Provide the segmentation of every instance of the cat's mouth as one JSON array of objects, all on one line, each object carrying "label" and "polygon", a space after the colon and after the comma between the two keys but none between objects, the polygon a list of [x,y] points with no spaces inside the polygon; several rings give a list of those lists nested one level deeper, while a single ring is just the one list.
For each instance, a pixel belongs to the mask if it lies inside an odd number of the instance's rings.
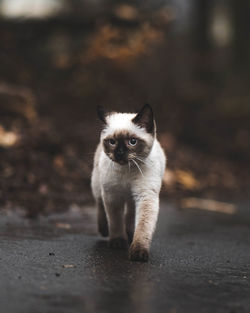
[{"label": "cat's mouth", "polygon": [[111,160],[112,161],[120,165],[127,165],[128,163],[128,159],[117,159],[113,157],[109,156],[109,157]]},{"label": "cat's mouth", "polygon": [[128,164],[128,160],[124,160],[122,159],[120,160],[112,160],[115,162],[119,164],[120,165],[127,165]]},{"label": "cat's mouth", "polygon": [[117,157],[114,155],[110,153],[107,153],[107,154],[111,161],[112,161],[120,165],[128,165],[129,161],[127,157],[125,156],[121,157]]}]

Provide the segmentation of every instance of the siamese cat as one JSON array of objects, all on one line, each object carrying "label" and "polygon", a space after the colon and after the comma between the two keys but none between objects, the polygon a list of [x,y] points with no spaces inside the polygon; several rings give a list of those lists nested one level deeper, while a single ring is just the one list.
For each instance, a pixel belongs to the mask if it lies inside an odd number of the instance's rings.
[{"label": "siamese cat", "polygon": [[109,247],[116,249],[127,248],[129,243],[129,256],[130,260],[144,262],[148,261],[150,245],[155,228],[157,220],[159,208],[159,195],[166,162],[166,157],[156,137],[156,128],[152,109],[147,103],[137,114],[129,113],[106,113],[102,107],[97,108],[98,115],[104,125],[100,138],[100,142],[97,148],[94,159],[94,165],[91,182],[92,191],[98,208],[98,227],[99,231],[102,236],[109,236]]}]

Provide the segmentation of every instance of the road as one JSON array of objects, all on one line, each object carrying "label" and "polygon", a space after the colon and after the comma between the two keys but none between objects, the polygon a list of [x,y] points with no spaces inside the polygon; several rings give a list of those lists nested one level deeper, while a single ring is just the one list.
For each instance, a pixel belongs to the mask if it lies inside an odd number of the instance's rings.
[{"label": "road", "polygon": [[157,229],[152,246],[150,263],[133,263],[128,260],[127,251],[113,251],[108,249],[105,241],[96,235],[95,217],[94,208],[88,207],[82,215],[79,210],[73,209],[70,214],[57,215],[41,218],[35,221],[25,219],[15,215],[0,213],[0,303],[1,313],[73,313],[84,312],[121,313],[125,312],[142,313],[160,312],[179,313],[212,312],[235,313],[250,312],[250,221],[247,215],[230,215],[194,210],[179,210],[172,204],[166,203],[162,205]]}]

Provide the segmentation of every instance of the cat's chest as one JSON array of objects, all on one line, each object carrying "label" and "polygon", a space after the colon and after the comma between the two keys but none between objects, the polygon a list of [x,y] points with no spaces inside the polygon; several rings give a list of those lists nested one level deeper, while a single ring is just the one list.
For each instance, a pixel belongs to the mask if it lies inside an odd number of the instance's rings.
[{"label": "cat's chest", "polygon": [[132,187],[134,183],[135,179],[133,172],[129,171],[129,169],[116,170],[113,168],[114,169],[108,172],[104,173],[103,172],[102,180],[102,184],[106,186],[109,186],[109,188],[118,190],[125,193],[131,190]]}]

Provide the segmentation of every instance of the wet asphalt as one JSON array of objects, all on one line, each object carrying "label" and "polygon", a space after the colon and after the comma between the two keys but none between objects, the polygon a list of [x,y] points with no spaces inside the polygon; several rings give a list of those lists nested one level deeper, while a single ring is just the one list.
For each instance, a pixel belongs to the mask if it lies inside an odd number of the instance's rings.
[{"label": "wet asphalt", "polygon": [[0,218],[0,313],[50,313],[107,312],[111,313],[144,312],[195,313],[212,312],[235,313],[250,312],[250,218],[246,215],[227,215],[196,210],[178,210],[174,205],[162,204],[157,230],[152,245],[150,263],[133,263],[128,260],[127,251],[113,251],[107,248],[106,241],[96,235],[95,212],[91,206],[82,213],[74,208],[70,213],[41,218],[35,222],[10,214],[1,213]]}]

